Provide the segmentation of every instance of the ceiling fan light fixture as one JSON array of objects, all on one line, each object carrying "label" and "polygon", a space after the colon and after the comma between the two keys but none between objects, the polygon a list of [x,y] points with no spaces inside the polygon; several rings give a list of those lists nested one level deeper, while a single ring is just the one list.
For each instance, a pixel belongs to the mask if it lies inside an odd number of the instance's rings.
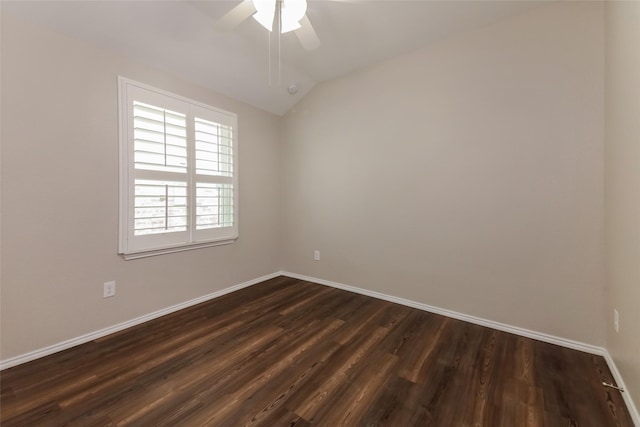
[{"label": "ceiling fan light fixture", "polygon": [[282,0],[282,25],[281,32],[286,33],[290,31],[295,30],[301,27],[299,21],[305,16],[307,8],[307,0]]},{"label": "ceiling fan light fixture", "polygon": [[281,33],[284,33],[301,28],[299,21],[305,16],[307,8],[307,0],[252,0],[256,11],[253,18],[265,28],[271,32],[273,31],[273,24],[276,12],[276,2],[280,1],[281,19],[282,17],[281,29]]},{"label": "ceiling fan light fixture", "polygon": [[252,16],[258,23],[271,32],[273,31],[273,23],[275,15],[276,7],[276,0],[252,0],[255,8],[257,12]]}]

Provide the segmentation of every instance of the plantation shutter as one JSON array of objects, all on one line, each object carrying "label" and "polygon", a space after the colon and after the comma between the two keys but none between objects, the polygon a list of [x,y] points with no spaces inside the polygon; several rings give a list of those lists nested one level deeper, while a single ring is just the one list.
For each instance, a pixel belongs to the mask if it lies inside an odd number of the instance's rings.
[{"label": "plantation shutter", "polygon": [[237,211],[237,156],[235,144],[237,120],[235,115],[202,105],[121,79],[121,125],[125,123],[121,138],[121,228],[120,253],[129,254],[213,242],[227,243],[238,236]]},{"label": "plantation shutter", "polygon": [[194,237],[196,241],[237,235],[237,219],[234,207],[237,203],[236,187],[234,183],[235,169],[234,132],[236,125],[236,117],[200,107],[193,107],[194,121],[194,148],[195,170],[194,176],[196,200],[194,223],[195,222]]}]

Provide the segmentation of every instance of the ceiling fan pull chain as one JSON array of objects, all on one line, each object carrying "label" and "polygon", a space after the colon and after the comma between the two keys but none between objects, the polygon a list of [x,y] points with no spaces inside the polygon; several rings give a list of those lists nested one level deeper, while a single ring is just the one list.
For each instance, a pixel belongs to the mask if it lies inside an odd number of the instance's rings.
[{"label": "ceiling fan pull chain", "polygon": [[272,64],[271,39],[271,32],[268,31],[268,77],[269,85],[271,88],[272,84]]},{"label": "ceiling fan pull chain", "polygon": [[282,87],[282,75],[281,46],[282,22],[282,0],[277,0],[278,14],[278,87]]}]

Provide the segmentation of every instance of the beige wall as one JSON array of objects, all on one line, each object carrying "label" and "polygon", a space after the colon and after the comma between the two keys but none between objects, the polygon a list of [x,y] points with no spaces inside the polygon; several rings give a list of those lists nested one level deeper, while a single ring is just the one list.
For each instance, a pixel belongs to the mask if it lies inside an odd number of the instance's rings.
[{"label": "beige wall", "polygon": [[[601,3],[562,3],[542,7],[532,12],[446,41],[318,86],[286,116],[283,125],[283,197],[284,267],[289,271],[377,291],[455,311],[595,345],[605,344],[603,304],[604,262],[603,242],[604,12]],[[313,261],[313,249],[321,250],[321,261]]]},{"label": "beige wall", "polygon": [[[1,355],[3,360],[91,332],[279,270],[280,233],[278,227],[279,130],[277,117],[109,52],[13,19],[5,12],[2,17],[2,267]],[[124,262],[117,254],[118,212],[118,155],[117,78],[118,74],[238,113],[239,122],[240,166],[240,238],[236,244]],[[102,283],[109,280],[117,280],[117,296],[109,299],[102,299]]]},{"label": "beige wall", "polygon": [[[606,321],[607,347],[624,379],[629,393],[637,406],[640,402],[640,172],[640,2],[607,2],[606,61],[607,65],[606,80],[606,146],[605,169],[607,252]],[[618,309],[620,316],[620,328],[617,334],[613,328],[613,309]]]}]

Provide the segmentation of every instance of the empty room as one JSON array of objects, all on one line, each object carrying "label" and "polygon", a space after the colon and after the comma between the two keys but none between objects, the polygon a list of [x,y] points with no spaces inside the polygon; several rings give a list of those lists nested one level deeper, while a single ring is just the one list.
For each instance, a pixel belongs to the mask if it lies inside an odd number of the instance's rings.
[{"label": "empty room", "polygon": [[0,5],[0,426],[640,426],[640,1],[277,0],[161,1],[1,0]]}]

